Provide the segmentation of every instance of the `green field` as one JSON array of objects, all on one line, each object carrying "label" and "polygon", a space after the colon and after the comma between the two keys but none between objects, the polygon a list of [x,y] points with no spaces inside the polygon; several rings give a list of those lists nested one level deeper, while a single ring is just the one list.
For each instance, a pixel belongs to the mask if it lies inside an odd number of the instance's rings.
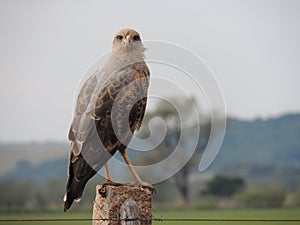
[{"label": "green field", "polygon": [[[296,219],[300,220],[300,208],[284,208],[282,209],[267,209],[251,210],[247,209],[243,210],[239,209],[223,210],[170,210],[164,211],[154,212],[155,216],[159,218],[191,218],[214,219],[284,219]],[[41,225],[60,225],[58,224],[67,225],[76,224],[85,225],[92,224],[92,222],[83,220],[79,221],[56,221],[46,222],[40,221],[32,222],[34,221],[22,222],[13,222],[3,221],[3,220],[7,219],[11,220],[15,219],[18,220],[23,219],[27,220],[34,219],[34,220],[39,219],[45,220],[50,219],[50,220],[57,219],[91,219],[91,213],[75,213],[77,212],[61,213],[56,212],[54,213],[23,213],[15,214],[17,213],[0,214],[0,220],[2,220],[0,224],[11,225],[30,225],[34,224]],[[278,225],[300,224],[300,222],[238,222],[223,222],[219,221],[211,222],[206,221],[196,222],[165,221],[154,221],[153,224],[165,224],[169,225],[188,224],[215,225],[213,224],[229,225],[227,224],[255,225],[259,224]]]}]

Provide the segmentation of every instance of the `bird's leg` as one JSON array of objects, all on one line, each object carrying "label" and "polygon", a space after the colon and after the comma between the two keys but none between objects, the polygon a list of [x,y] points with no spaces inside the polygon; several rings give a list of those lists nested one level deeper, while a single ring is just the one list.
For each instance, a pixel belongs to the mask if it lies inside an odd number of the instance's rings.
[{"label": "bird's leg", "polygon": [[107,162],[106,164],[105,162],[104,168],[105,170],[106,180],[105,184],[107,185],[116,186],[122,186],[122,184],[118,183],[115,182],[111,180],[109,171],[108,166]]},{"label": "bird's leg", "polygon": [[129,169],[135,181],[135,183],[136,185],[148,188],[151,190],[153,190],[154,189],[152,185],[148,183],[141,180],[141,179],[136,172],[133,167],[129,159],[127,154],[126,154],[125,150],[120,152],[122,153],[121,154],[125,161],[128,166]]},{"label": "bird's leg", "polygon": [[109,183],[111,180],[109,171],[108,166],[107,162],[106,164],[105,162],[104,168],[105,168],[106,182],[107,183]]}]

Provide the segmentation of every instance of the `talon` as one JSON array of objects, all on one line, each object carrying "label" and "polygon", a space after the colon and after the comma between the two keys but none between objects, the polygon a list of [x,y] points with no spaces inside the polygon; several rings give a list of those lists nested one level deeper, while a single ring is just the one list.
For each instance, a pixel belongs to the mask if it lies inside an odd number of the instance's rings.
[{"label": "talon", "polygon": [[146,188],[150,190],[152,194],[152,192],[156,189],[151,185],[149,184],[147,185],[140,185],[144,188]]},{"label": "talon", "polygon": [[149,183],[145,182],[141,181],[143,182],[136,182],[131,184],[131,186],[138,186],[149,189],[151,192],[151,194],[154,189],[154,187]]},{"label": "talon", "polygon": [[115,182],[110,180],[106,180],[106,181],[104,185],[115,186],[122,186],[125,184]]}]

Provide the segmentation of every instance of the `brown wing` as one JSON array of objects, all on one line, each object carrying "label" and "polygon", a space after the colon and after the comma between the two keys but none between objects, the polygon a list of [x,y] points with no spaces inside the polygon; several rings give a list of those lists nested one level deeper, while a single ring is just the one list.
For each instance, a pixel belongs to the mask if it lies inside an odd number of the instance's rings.
[{"label": "brown wing", "polygon": [[147,75],[143,72],[137,72],[133,78],[134,84],[135,82],[134,88],[132,91],[136,97],[137,96],[141,99],[137,101],[132,108],[130,114],[129,118],[130,126],[132,132],[139,129],[141,126],[144,116],[146,108],[148,87],[149,84]]},{"label": "brown wing", "polygon": [[[90,102],[86,103],[81,100],[77,105],[75,114],[78,118],[75,117],[71,126],[69,134],[69,138],[72,144],[72,148],[69,165],[69,178],[67,186],[67,192],[65,204],[65,210],[70,207],[74,199],[80,198],[86,183],[105,163],[110,157],[121,145],[126,146],[131,139],[134,131],[140,127],[143,119],[146,106],[146,99],[149,81],[149,71],[145,63],[136,63],[116,72],[110,79],[106,80],[105,85],[99,94],[93,106],[93,111],[89,111],[91,104]],[[81,91],[82,99],[92,99],[93,94]],[[92,83],[84,86],[85,90],[91,90],[90,86],[95,84]],[[87,128],[82,130],[77,130],[82,127]],[[78,141],[77,137],[82,138]],[[91,82],[92,78],[87,81]]]}]

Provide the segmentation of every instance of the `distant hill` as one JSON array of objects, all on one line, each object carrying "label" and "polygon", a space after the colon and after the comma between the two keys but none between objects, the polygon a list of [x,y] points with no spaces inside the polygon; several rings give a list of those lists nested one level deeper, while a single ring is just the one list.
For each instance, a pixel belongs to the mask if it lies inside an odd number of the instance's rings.
[{"label": "distant hill", "polygon": [[[251,121],[245,121],[234,119],[228,119],[227,128],[224,141],[220,152],[216,159],[210,167],[208,171],[213,172],[241,176],[245,178],[251,183],[259,184],[260,183],[278,183],[292,190],[299,181],[300,184],[300,114],[290,114],[275,118],[264,120],[259,119]],[[13,154],[20,154],[21,148],[26,149],[26,157],[21,158],[12,166],[8,159],[7,164],[11,166],[10,170],[0,175],[0,179],[7,177],[23,180],[30,179],[42,184],[50,178],[65,178],[67,174],[67,161],[69,149],[69,144],[65,143],[44,143],[42,144],[28,145],[19,146],[18,150],[13,151],[12,145],[7,145],[0,144],[0,153]],[[29,161],[36,156],[40,158],[40,162]]]},{"label": "distant hill", "polygon": [[1,172],[0,175],[0,179],[9,178],[21,181],[26,180],[32,180],[39,184],[41,184],[47,181],[52,178],[58,178],[67,177],[67,164],[69,148],[69,143],[51,142],[46,142],[44,143],[4,143],[0,144],[0,152],[1,156],[0,163]]},{"label": "distant hill", "polygon": [[69,153],[69,148],[70,144],[66,142],[30,142],[26,143],[0,143],[0,177],[6,173],[15,169],[18,162],[21,161],[28,161],[32,166],[36,166],[43,161],[55,160],[58,158],[66,157]]},{"label": "distant hill", "polygon": [[15,169],[11,171],[6,173],[2,178],[8,178],[16,180],[21,181],[31,180],[38,184],[43,184],[49,180],[50,179],[62,178],[66,179],[67,177],[67,164],[68,160],[67,157],[63,157],[65,158],[62,158],[46,161],[35,166],[32,165],[29,161],[23,160],[19,161],[17,164]]},{"label": "distant hill", "polygon": [[300,114],[290,114],[275,118],[264,120],[259,119],[252,121],[243,121],[235,119],[228,119],[227,128],[224,141],[220,152],[209,170],[226,174],[231,174],[243,176],[256,183],[280,183],[285,186],[288,185],[293,186],[293,183],[300,182]]},{"label": "distant hill", "polygon": [[227,123],[227,128],[224,141],[219,155],[214,165],[215,168],[219,168],[232,163],[256,163],[280,165],[295,164],[300,162],[300,114],[294,115],[287,115],[280,117],[266,120],[242,121],[234,119],[229,119]]}]

